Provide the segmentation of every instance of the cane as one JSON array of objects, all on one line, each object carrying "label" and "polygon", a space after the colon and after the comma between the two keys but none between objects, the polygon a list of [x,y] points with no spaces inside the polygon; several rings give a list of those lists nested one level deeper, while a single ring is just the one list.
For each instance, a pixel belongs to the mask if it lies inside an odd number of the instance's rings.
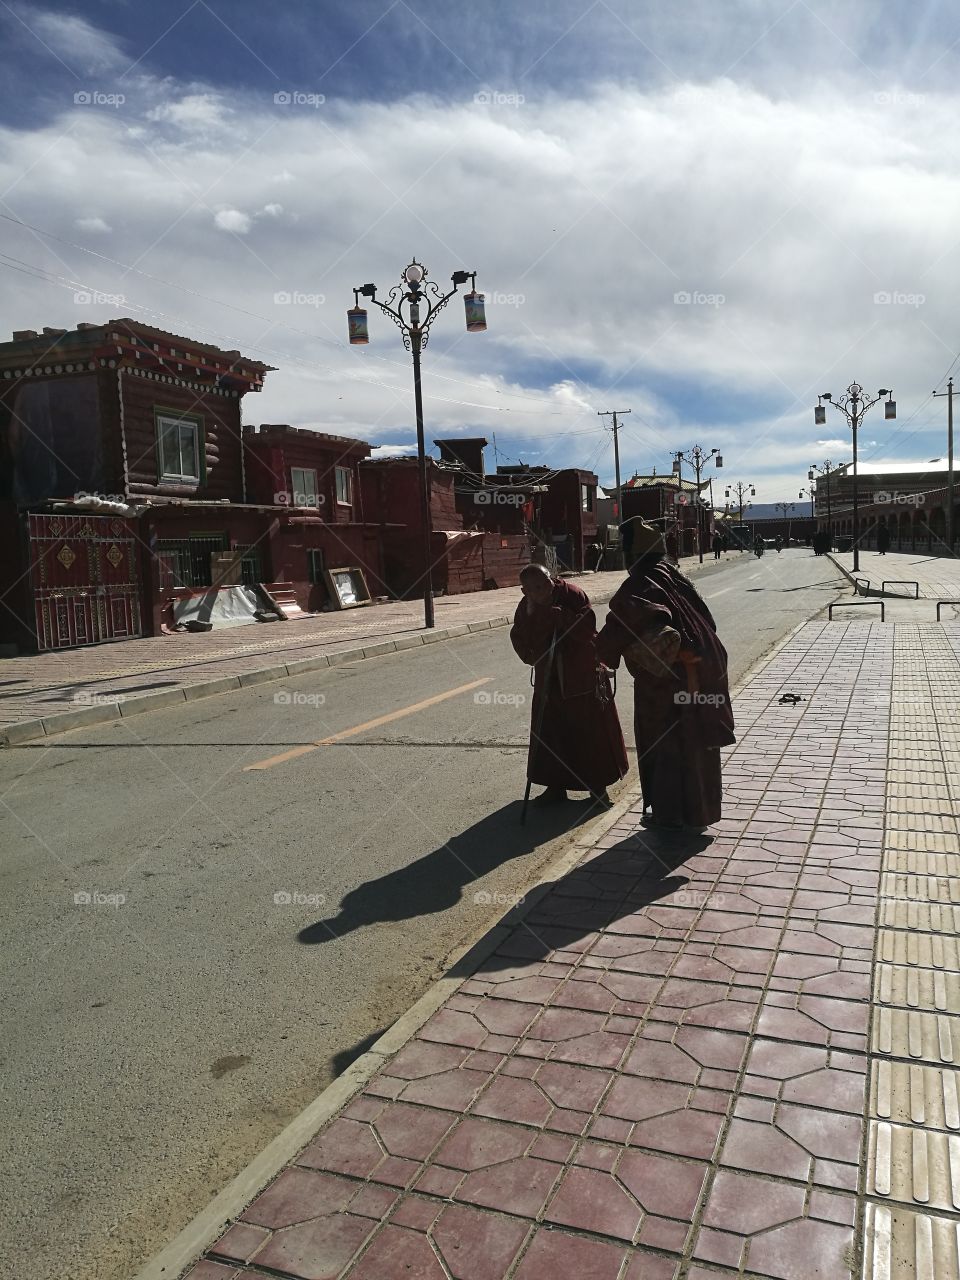
[{"label": "cane", "polygon": [[[536,726],[531,743],[530,761],[532,761],[534,745],[539,748],[543,724],[549,691],[549,684],[552,673],[556,642],[556,632],[551,637],[549,649],[547,655],[543,685],[544,692],[538,713]],[[528,776],[521,812],[520,825],[525,824],[532,782]],[[531,764],[528,760],[528,773]]]}]

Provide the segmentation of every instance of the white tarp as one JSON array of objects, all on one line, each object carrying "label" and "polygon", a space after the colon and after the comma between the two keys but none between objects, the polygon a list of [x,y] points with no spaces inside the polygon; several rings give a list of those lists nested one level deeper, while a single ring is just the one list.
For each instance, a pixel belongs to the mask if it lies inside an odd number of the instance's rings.
[{"label": "white tarp", "polygon": [[211,590],[204,594],[175,600],[173,607],[175,625],[192,620],[210,622],[215,630],[258,622],[254,614],[261,606],[254,588],[241,585],[233,585]]}]

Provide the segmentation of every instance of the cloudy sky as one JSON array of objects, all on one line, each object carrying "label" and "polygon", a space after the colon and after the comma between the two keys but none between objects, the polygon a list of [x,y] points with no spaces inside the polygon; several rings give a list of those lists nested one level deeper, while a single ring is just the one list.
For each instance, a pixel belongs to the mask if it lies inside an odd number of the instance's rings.
[{"label": "cloudy sky", "polygon": [[246,420],[312,426],[399,448],[413,441],[411,370],[396,327],[371,308],[369,347],[347,346],[345,314],[355,286],[373,280],[384,294],[413,255],[443,284],[458,267],[474,270],[487,300],[488,332],[468,335],[458,299],[438,317],[424,358],[427,437],[483,433],[501,460],[588,466],[612,480],[612,445],[596,410],[632,409],[621,436],[623,472],[669,469],[671,452],[698,444],[723,450],[723,479],[753,481],[759,500],[795,499],[811,462],[849,457],[849,431],[838,413],[814,427],[816,394],[858,382],[895,389],[900,419],[886,424],[877,405],[861,429],[862,457],[928,459],[945,453],[945,400],[933,400],[960,352],[960,161],[957,138],[960,9],[947,3],[829,0],[659,0],[556,0],[537,6],[500,0],[280,0],[269,6],[247,0],[101,0],[32,6],[0,0],[0,61],[6,89],[0,122],[0,332],[130,316],[276,364],[263,394],[246,398]]}]

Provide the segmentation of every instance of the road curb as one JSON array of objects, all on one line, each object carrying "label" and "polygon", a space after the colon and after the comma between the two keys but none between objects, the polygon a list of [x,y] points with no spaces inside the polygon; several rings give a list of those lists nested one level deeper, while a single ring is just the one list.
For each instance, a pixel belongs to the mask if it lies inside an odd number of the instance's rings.
[{"label": "road curb", "polygon": [[[273,664],[234,676],[221,676],[172,689],[145,693],[129,697],[119,695],[116,702],[105,702],[43,717],[14,722],[0,728],[0,748],[19,745],[72,730],[112,722],[180,701],[188,702],[265,683],[287,679],[317,670],[366,660],[512,624],[512,617],[498,617],[395,638],[365,646],[316,655],[284,664]],[[590,602],[607,603],[617,588],[605,589]]]},{"label": "road curb", "polygon": [[[593,821],[588,834],[580,835],[542,871],[536,883],[524,894],[524,899],[476,939],[455,951],[445,971],[425,993],[380,1036],[376,1042],[310,1103],[289,1125],[139,1272],[132,1280],[177,1280],[252,1200],[316,1135],[325,1124],[343,1109],[390,1059],[396,1055],[460,985],[501,945],[511,931],[548,893],[558,879],[572,871],[640,798],[639,781],[625,787],[610,810]],[[797,624],[735,683],[731,698],[748,683],[818,614]]]}]

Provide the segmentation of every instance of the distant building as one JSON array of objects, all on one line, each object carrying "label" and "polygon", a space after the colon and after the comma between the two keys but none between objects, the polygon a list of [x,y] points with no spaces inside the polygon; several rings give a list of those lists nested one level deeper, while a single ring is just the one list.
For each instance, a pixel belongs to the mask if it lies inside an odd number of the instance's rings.
[{"label": "distant building", "polygon": [[657,524],[664,532],[668,555],[675,559],[697,553],[700,530],[705,541],[704,552],[708,549],[713,528],[711,511],[700,506],[699,498],[708,487],[707,481],[698,487],[695,482],[668,474],[657,475],[655,471],[649,475],[636,474],[622,484],[624,520],[639,516],[651,523]]},{"label": "distant building", "polygon": [[[954,492],[954,548],[947,547],[948,465],[943,458],[924,462],[858,462],[858,529],[861,547],[874,547],[879,527],[885,526],[890,535],[891,550],[922,551],[927,554],[952,554],[958,550],[960,515],[959,484]],[[816,520],[818,528],[830,529],[834,538],[854,535],[853,514],[853,480],[852,462],[816,479]]]}]

